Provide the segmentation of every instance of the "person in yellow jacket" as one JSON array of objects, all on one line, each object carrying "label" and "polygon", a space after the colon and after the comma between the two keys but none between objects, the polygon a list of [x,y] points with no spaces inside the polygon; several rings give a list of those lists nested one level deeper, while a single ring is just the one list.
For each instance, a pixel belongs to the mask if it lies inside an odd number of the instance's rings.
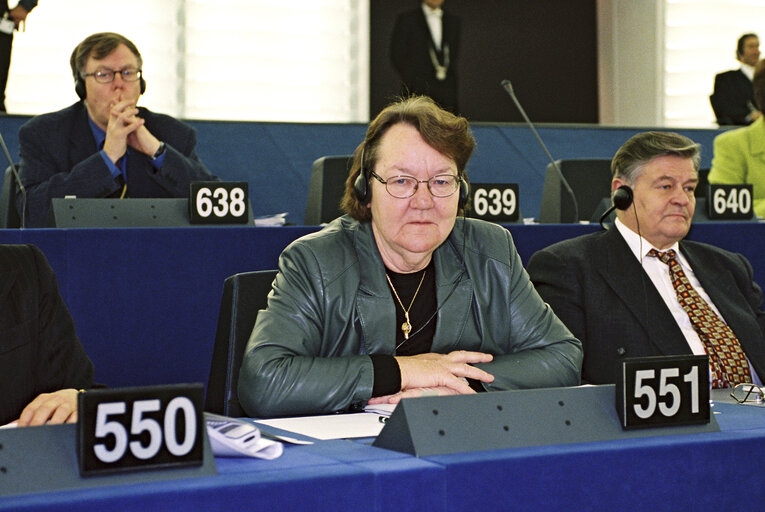
[{"label": "person in yellow jacket", "polygon": [[[714,141],[714,154],[708,179],[711,184],[753,184],[753,209],[756,216],[765,217],[765,120],[761,117],[748,126],[725,132],[717,136]],[[760,60],[755,69],[753,83],[756,103],[761,107],[765,104],[765,60]]]}]

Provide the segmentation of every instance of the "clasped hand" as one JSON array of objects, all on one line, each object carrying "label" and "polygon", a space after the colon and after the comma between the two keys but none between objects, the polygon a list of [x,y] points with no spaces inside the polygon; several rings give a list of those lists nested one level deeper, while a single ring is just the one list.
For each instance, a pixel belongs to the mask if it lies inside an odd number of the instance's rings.
[{"label": "clasped hand", "polygon": [[111,106],[103,149],[109,158],[115,163],[125,154],[128,145],[138,151],[151,156],[159,149],[160,141],[144,127],[145,120],[137,116],[139,109],[129,100],[125,100],[121,99]]},{"label": "clasped hand", "polygon": [[402,399],[430,395],[471,394],[476,392],[468,384],[467,379],[472,379],[488,383],[494,380],[493,375],[472,365],[476,363],[487,363],[492,361],[493,356],[485,353],[466,351],[454,351],[447,354],[428,353],[411,356],[399,356],[395,358],[399,366],[401,374],[401,391],[395,394],[370,399],[368,404],[397,403]]}]

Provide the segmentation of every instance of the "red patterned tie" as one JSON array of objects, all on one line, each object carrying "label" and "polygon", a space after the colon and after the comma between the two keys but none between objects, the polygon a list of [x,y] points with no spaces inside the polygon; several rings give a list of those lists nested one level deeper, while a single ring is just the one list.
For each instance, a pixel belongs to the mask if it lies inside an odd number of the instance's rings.
[{"label": "red patterned tie", "polygon": [[728,325],[720,319],[693,287],[676,259],[675,251],[671,250],[661,253],[651,248],[647,256],[657,257],[669,267],[670,276],[678,301],[689,317],[694,329],[702,341],[709,356],[713,384],[713,388],[722,388],[731,387],[744,382],[748,383],[752,382],[747,360],[738,340]]}]

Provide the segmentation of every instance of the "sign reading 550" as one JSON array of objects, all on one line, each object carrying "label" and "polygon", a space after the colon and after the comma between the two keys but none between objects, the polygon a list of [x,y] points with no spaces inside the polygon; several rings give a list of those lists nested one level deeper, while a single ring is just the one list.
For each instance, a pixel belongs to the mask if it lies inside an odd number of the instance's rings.
[{"label": "sign reading 550", "polygon": [[518,184],[493,184],[487,183],[483,184],[475,183],[471,185],[472,208],[471,216],[477,218],[493,222],[501,223],[506,222],[515,222],[519,219],[518,196]]},{"label": "sign reading 550", "polygon": [[203,452],[204,428],[202,420],[202,384],[192,384],[88,391],[79,395],[78,450],[81,474],[131,470],[141,468],[202,464]]}]

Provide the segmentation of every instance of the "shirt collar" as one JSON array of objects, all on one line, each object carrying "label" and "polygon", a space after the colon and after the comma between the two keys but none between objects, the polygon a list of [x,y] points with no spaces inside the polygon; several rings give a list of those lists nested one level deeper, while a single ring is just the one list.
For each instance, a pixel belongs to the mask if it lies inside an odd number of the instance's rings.
[{"label": "shirt collar", "polygon": [[679,246],[679,242],[675,242],[672,246],[661,250],[655,247],[649,242],[641,236],[634,232],[617,218],[615,221],[615,225],[621,235],[628,245],[634,256],[642,263],[642,259],[646,257],[647,254],[652,248],[659,252],[665,252],[671,249],[675,251],[676,254],[680,255]]},{"label": "shirt collar", "polygon": [[435,16],[441,18],[443,13],[442,8],[438,7],[436,8],[432,8],[426,4],[424,2],[422,5],[423,11],[426,17],[431,16]]},{"label": "shirt collar", "polygon": [[741,70],[750,80],[753,80],[753,77],[755,69],[754,67],[747,64],[742,63]]},{"label": "shirt collar", "polygon": [[88,122],[92,133],[99,149],[102,149],[105,139],[105,131],[100,128],[92,119],[88,113]]}]

